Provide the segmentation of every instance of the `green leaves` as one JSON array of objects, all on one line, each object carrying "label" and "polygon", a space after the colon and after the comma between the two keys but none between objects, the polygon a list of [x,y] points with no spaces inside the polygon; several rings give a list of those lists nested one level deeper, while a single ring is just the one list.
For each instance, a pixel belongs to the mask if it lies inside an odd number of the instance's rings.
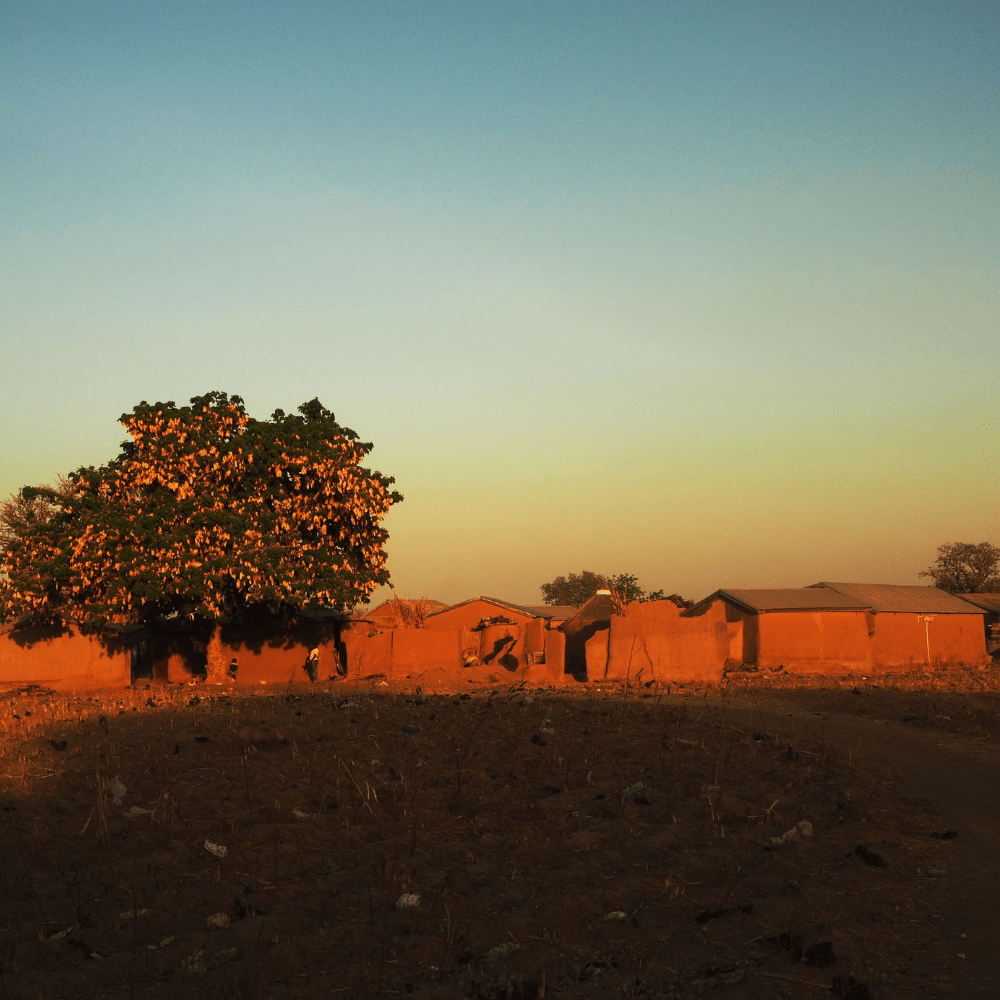
[{"label": "green leaves", "polygon": [[192,398],[190,406],[142,402],[121,418],[130,435],[116,459],[99,469],[81,468],[70,477],[73,492],[67,497],[43,488],[28,488],[32,503],[46,502],[46,517],[24,528],[8,547],[3,566],[9,578],[0,589],[0,612],[8,617],[29,614],[44,617],[70,613],[87,621],[140,620],[179,611],[228,621],[261,604],[275,611],[286,604],[349,606],[366,599],[376,587],[388,581],[382,518],[403,496],[390,488],[394,480],[359,465],[372,448],[315,399],[301,405],[297,416],[276,410],[269,422],[248,417],[240,397],[213,392]]}]

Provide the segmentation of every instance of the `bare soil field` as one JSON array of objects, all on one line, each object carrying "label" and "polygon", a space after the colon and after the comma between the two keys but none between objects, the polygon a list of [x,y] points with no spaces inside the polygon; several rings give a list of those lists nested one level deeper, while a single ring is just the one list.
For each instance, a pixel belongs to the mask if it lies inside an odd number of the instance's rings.
[{"label": "bare soil field", "polygon": [[507,688],[460,697],[379,694],[335,684],[264,691],[179,685],[71,696],[38,690],[6,691],[0,709],[0,998],[226,998],[406,996],[500,1000],[519,998],[883,998],[992,997],[996,917],[1000,696],[991,671],[874,679],[732,675],[720,690],[692,686],[575,692]]}]

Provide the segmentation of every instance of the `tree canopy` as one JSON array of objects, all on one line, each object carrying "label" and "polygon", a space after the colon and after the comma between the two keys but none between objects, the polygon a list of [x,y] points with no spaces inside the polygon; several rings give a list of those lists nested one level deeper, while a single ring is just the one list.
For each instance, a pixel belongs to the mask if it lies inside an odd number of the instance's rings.
[{"label": "tree canopy", "polygon": [[566,576],[559,576],[549,583],[542,584],[540,588],[546,605],[580,607],[599,590],[606,589],[616,590],[626,601],[662,600],[664,595],[662,590],[647,594],[639,586],[637,577],[630,574],[605,575],[584,570],[579,574],[571,573]]},{"label": "tree canopy", "polygon": [[286,606],[346,608],[366,599],[389,578],[384,547],[388,534],[380,523],[391,506],[404,498],[390,487],[394,480],[359,464],[372,449],[315,399],[300,406],[296,416],[278,410],[265,422],[248,416],[241,397],[213,392],[190,399],[191,406],[142,402],[120,418],[129,435],[116,459],[99,468],[80,468],[59,488],[24,488],[10,510],[14,520],[0,564],[0,618],[74,619],[87,623],[142,621],[178,614],[231,622],[262,606],[274,612]]},{"label": "tree canopy", "polygon": [[947,543],[938,547],[938,556],[934,564],[918,575],[932,578],[936,587],[954,594],[967,593],[987,593],[1000,592],[1000,548],[988,542],[976,543]]}]

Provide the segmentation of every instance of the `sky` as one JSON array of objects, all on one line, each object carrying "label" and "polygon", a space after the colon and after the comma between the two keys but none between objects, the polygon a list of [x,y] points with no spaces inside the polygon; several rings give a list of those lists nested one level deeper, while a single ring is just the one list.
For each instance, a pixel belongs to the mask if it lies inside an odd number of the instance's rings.
[{"label": "sky", "polygon": [[397,594],[456,602],[479,594],[538,604],[541,584],[568,572],[634,573],[642,586],[699,599],[720,587],[802,586],[823,580],[916,584],[944,542],[1000,542],[1000,294],[999,5],[989,2],[562,3],[397,2],[242,4],[6,0],[0,41],[0,496],[115,457],[124,434],[117,418],[141,400],[178,400],[216,390],[240,395],[258,418],[316,397],[375,447],[369,459],[406,497],[387,517],[389,566]]}]

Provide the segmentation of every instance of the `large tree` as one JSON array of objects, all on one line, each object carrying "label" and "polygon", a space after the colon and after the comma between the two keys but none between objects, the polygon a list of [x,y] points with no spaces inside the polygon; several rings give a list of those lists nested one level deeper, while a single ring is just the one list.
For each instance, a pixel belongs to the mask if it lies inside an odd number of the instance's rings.
[{"label": "large tree", "polygon": [[299,406],[297,416],[276,410],[269,421],[248,417],[241,397],[215,392],[191,399],[191,406],[142,402],[120,419],[131,438],[123,443],[119,457],[99,468],[80,468],[69,476],[71,489],[25,488],[19,496],[24,509],[42,513],[23,519],[8,541],[1,563],[6,577],[0,584],[0,617],[57,620],[68,617],[91,624],[152,620],[175,613],[228,622],[265,607],[274,612],[288,606],[349,608],[389,580],[384,544],[388,536],[380,521],[402,496],[390,488],[394,480],[359,464],[374,446],[362,442],[316,399]]},{"label": "large tree", "polygon": [[987,542],[977,543],[947,543],[938,547],[938,556],[934,564],[918,575],[932,578],[936,587],[954,594],[967,593],[985,593],[1000,592],[1000,548]]}]

